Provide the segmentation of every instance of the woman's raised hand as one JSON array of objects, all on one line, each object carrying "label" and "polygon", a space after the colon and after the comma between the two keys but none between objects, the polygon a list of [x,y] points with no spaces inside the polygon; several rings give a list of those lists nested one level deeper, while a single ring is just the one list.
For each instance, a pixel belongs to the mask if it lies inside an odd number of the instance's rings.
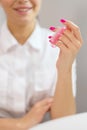
[{"label": "woman's raised hand", "polygon": [[52,40],[53,40],[51,36],[50,38],[49,36],[50,40],[50,42],[53,44],[55,44],[56,47],[57,45],[60,49],[60,52],[57,63],[57,67],[59,70],[64,69],[71,69],[72,64],[74,60],[75,59],[78,52],[82,45],[82,39],[79,27],[70,21],[62,19],[60,20],[64,25],[65,27],[59,30],[59,27],[58,29],[56,28],[51,27],[50,29],[56,33],[54,34],[58,33],[57,36],[55,34],[53,37],[55,36],[53,43],[51,41]]}]

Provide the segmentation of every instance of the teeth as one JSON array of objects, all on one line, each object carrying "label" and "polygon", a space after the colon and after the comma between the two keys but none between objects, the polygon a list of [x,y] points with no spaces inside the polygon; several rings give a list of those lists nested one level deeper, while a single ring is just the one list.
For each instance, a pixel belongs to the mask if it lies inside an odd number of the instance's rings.
[{"label": "teeth", "polygon": [[28,11],[28,9],[18,9],[18,11],[24,12]]}]

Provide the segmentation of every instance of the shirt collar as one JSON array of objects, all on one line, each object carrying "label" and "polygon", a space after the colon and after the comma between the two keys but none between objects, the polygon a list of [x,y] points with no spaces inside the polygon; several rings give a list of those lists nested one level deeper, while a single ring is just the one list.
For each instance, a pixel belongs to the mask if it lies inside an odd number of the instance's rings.
[{"label": "shirt collar", "polygon": [[[11,33],[8,28],[6,21],[2,27],[1,34],[1,46],[4,51],[6,51],[10,48],[18,44],[19,44],[17,40],[15,38]],[[38,22],[37,22],[34,30],[30,37],[29,37],[24,45],[28,44],[33,48],[37,50],[41,50],[42,48],[42,39],[41,28]]]},{"label": "shirt collar", "polygon": [[35,28],[33,32],[27,41],[30,45],[31,47],[37,50],[41,50],[42,48],[42,44],[43,46],[42,41],[43,41],[42,38],[43,40],[42,33],[42,29],[37,21]]}]

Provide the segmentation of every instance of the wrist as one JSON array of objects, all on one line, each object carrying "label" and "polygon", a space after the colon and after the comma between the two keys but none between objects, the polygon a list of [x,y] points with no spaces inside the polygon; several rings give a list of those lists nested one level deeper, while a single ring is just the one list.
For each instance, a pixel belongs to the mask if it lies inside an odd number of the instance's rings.
[{"label": "wrist", "polygon": [[61,74],[65,76],[65,75],[73,73],[72,72],[72,68],[63,68],[61,69],[57,69],[58,75]]},{"label": "wrist", "polygon": [[20,118],[17,124],[17,126],[19,129],[20,130],[26,130],[30,128],[31,127],[30,124],[30,120],[26,118],[26,116],[25,116],[21,118]]},{"label": "wrist", "polygon": [[35,124],[35,122],[29,114],[28,112],[27,114],[20,119],[19,127],[23,128],[22,129],[22,130],[26,130],[34,126]]}]

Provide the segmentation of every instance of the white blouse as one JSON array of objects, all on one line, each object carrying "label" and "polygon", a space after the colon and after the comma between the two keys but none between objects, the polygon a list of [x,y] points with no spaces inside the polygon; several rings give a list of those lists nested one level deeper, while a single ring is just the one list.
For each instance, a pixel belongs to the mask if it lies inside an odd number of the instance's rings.
[{"label": "white blouse", "polygon": [[[57,76],[58,76],[56,72],[56,61],[58,57],[59,53],[59,49],[58,47],[54,48],[52,48],[49,42],[48,37],[52,33],[48,30],[40,27],[38,23],[37,24],[34,31],[30,37],[28,39],[24,45],[19,44],[18,42],[9,30],[6,23],[5,22],[0,30],[0,117],[20,117],[24,115],[27,111],[29,111],[32,106],[38,101],[44,98],[49,97],[54,95],[56,83]],[[76,68],[74,63],[73,66],[72,76],[73,80],[73,93],[75,97],[76,85],[76,72],[75,74]]]}]

